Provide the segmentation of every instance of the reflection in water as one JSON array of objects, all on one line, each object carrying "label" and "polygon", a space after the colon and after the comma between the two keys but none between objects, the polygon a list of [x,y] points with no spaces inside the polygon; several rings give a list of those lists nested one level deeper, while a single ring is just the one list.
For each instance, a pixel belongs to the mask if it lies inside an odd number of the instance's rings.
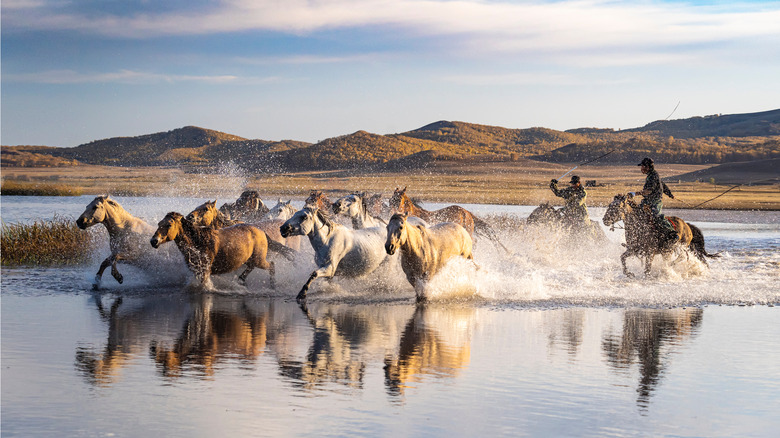
[{"label": "reflection in water", "polygon": [[470,359],[470,340],[474,325],[474,310],[469,308],[432,308],[424,306],[418,306],[414,314],[409,320],[402,335],[397,357],[385,357],[385,383],[389,394],[393,396],[403,395],[406,388],[413,382],[419,382],[425,374],[437,377],[456,377],[461,370],[467,366]]},{"label": "reflection in water", "polygon": [[123,301],[122,297],[115,299],[110,307],[109,312],[104,309],[102,298],[98,295],[94,296],[99,315],[102,320],[108,323],[108,339],[101,354],[94,349],[82,346],[77,347],[75,363],[77,368],[86,379],[91,383],[98,386],[105,386],[114,382],[117,377],[118,371],[127,359],[129,355],[128,346],[121,341],[127,327],[125,319],[117,318],[117,312]]},{"label": "reflection in water", "polygon": [[650,398],[664,373],[664,369],[670,359],[670,348],[679,345],[685,340],[696,334],[701,323],[703,312],[702,308],[683,308],[666,310],[653,310],[643,309],[625,311],[622,333],[619,337],[613,334],[607,334],[602,341],[602,348],[610,365],[619,370],[628,370],[633,363],[638,363],[640,375],[637,402],[640,408],[645,409],[649,406]]}]

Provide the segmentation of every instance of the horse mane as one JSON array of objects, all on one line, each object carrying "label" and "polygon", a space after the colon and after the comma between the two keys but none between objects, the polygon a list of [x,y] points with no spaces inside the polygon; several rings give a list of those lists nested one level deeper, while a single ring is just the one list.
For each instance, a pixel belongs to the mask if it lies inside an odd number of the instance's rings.
[{"label": "horse mane", "polygon": [[315,213],[317,218],[321,221],[322,221],[324,225],[331,229],[333,229],[336,225],[334,221],[330,218],[329,214],[321,209],[317,208]]}]

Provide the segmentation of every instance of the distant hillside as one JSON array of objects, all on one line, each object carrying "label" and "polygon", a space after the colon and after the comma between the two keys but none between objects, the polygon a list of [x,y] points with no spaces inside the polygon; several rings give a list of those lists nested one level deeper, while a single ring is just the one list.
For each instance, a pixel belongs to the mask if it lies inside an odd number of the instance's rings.
[{"label": "distant hillside", "polygon": [[728,163],[697,171],[675,176],[673,180],[687,181],[685,182],[698,181],[713,181],[719,184],[739,184],[748,181],[754,184],[768,184],[780,182],[780,158],[775,159],[743,162]]},{"label": "distant hillside", "polygon": [[136,137],[120,137],[94,141],[72,148],[51,148],[35,146],[2,147],[2,166],[39,166],[72,165],[78,163],[131,166],[179,165],[196,171],[213,169],[228,161],[252,171],[276,172],[310,170],[348,169],[368,166],[413,168],[438,159],[471,161],[476,160],[496,160],[515,161],[524,158],[553,162],[580,162],[614,150],[605,162],[632,162],[649,155],[660,162],[693,164],[720,163],[780,158],[780,109],[760,113],[698,117],[679,120],[657,121],[640,128],[618,131],[601,128],[582,128],[560,131],[543,128],[513,129],[454,121],[439,121],[408,132],[384,135],[360,131],[347,135],[330,138],[315,144],[291,140],[277,141],[254,140],[192,126]]}]

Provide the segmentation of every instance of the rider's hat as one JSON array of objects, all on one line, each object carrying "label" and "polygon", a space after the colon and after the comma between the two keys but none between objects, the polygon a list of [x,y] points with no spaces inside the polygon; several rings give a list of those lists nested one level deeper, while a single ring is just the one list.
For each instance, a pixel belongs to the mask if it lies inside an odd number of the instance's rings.
[{"label": "rider's hat", "polygon": [[653,160],[651,158],[647,157],[646,157],[637,165],[640,166],[645,166],[652,167],[654,164]]},{"label": "rider's hat", "polygon": [[580,183],[580,177],[575,175],[573,176],[572,176],[570,180],[570,184],[575,184]]}]

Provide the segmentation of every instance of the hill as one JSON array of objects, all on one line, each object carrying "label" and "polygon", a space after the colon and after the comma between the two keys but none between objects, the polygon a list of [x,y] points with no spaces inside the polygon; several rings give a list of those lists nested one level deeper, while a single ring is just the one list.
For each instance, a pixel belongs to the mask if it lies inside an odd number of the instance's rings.
[{"label": "hill", "polygon": [[347,135],[330,138],[315,144],[290,140],[277,141],[253,140],[193,126],[188,126],[170,131],[134,137],[119,137],[94,141],[72,148],[52,148],[32,146],[2,147],[2,166],[58,166],[82,163],[101,165],[144,166],[177,165],[194,171],[209,170],[228,162],[252,171],[274,172],[398,166],[409,169],[439,159],[471,161],[476,160],[516,161],[523,158],[554,162],[576,163],[614,150],[605,162],[629,163],[650,155],[660,162],[693,164],[720,163],[780,158],[780,110],[759,113],[694,117],[689,119],[656,121],[640,128],[617,131],[600,128],[581,128],[564,131],[541,128],[513,129],[454,121],[439,121],[408,132],[384,135],[360,131]]},{"label": "hill", "polygon": [[780,182],[780,159],[771,159],[758,161],[727,163],[709,168],[674,176],[674,180],[689,182],[706,181],[713,181],[719,184],[771,184]]}]

